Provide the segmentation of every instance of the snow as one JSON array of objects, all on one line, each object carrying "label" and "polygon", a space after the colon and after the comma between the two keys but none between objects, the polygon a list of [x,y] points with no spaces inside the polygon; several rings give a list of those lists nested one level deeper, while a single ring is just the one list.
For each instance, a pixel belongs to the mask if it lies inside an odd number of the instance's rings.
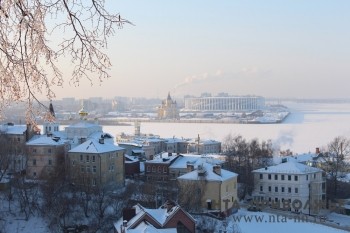
[{"label": "snow", "polygon": [[[350,129],[349,125],[350,119],[350,104],[302,104],[283,102],[283,104],[290,108],[291,113],[282,124],[231,124],[189,123],[161,123],[141,122],[141,133],[159,135],[165,137],[195,138],[199,134],[201,138],[209,138],[223,142],[226,136],[230,134],[234,135],[241,135],[248,140],[258,137],[259,141],[271,139],[275,147],[279,147],[283,150],[289,149],[295,153],[303,153],[314,152],[317,146],[321,149],[337,136],[344,136],[350,138]],[[134,134],[134,126],[131,124],[127,126],[104,126],[104,131],[111,133],[113,136],[122,132],[129,134]]]},{"label": "snow", "polygon": [[[205,164],[204,162],[203,167],[205,171],[205,180],[210,181],[225,181],[233,178],[237,176],[238,176],[238,174],[222,169],[221,170],[221,175],[219,175],[214,172],[213,171],[213,165],[206,163]],[[180,180],[198,180],[201,178],[198,173],[198,169],[191,172],[185,174],[177,178]]]},{"label": "snow", "polygon": [[302,174],[313,173],[322,171],[322,170],[317,168],[308,166],[294,161],[287,161],[289,162],[282,163],[274,166],[270,166],[266,168],[263,168],[255,170],[252,172],[267,173],[274,173],[293,174]]},{"label": "snow", "polygon": [[92,140],[87,140],[87,141],[77,146],[69,151],[69,152],[80,153],[103,153],[121,150],[124,150],[124,148],[113,145],[115,144],[107,143],[100,143],[98,140],[94,139],[90,139]]},{"label": "snow", "polygon": [[[320,219],[316,218],[316,220],[311,216],[307,216],[307,222],[306,219],[306,215],[304,221],[298,221],[303,219],[299,215],[291,216],[284,219],[282,215],[278,215],[274,214],[259,212],[250,212],[244,209],[240,209],[234,216],[242,216],[241,220],[240,222],[233,220],[233,216],[229,217],[228,232],[233,232],[232,228],[234,223],[236,222],[242,232],[247,233],[257,233],[255,232],[263,233],[280,232],[287,233],[306,232],[329,233],[344,233],[348,231],[338,229],[327,226],[320,224]],[[243,220],[245,216],[252,216],[251,221],[247,221]],[[350,217],[348,216],[346,221],[350,222]],[[262,219],[261,221],[258,219]]]}]

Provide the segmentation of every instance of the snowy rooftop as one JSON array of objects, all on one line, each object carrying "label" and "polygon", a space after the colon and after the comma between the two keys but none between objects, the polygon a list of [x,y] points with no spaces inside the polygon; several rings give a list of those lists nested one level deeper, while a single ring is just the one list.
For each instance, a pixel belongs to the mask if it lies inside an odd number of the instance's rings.
[{"label": "snowy rooftop", "polygon": [[69,152],[80,153],[103,153],[115,151],[124,150],[124,148],[120,147],[110,143],[100,143],[99,140],[94,139],[90,139],[83,143],[70,150]]},{"label": "snowy rooftop", "polygon": [[261,168],[253,171],[253,172],[262,173],[270,173],[297,174],[306,174],[310,173],[321,172],[322,170],[317,168],[308,166],[297,162],[295,161],[287,161],[287,162],[279,164],[274,166],[270,166],[266,168]]},{"label": "snowy rooftop", "polygon": [[127,233],[177,233],[177,229],[176,228],[158,229],[153,226],[147,222],[143,222],[137,226],[137,227],[133,229],[129,229],[128,228]]},{"label": "snowy rooftop", "polygon": [[217,159],[216,159],[213,157],[200,155],[186,154],[181,154],[178,159],[175,160],[170,167],[171,168],[186,168],[187,166],[187,164],[191,164],[195,166],[196,167],[204,163],[207,163],[215,165],[216,164],[220,164],[224,163],[224,161]]},{"label": "snowy rooftop", "polygon": [[10,125],[4,124],[6,125],[0,125],[0,131],[5,132],[7,134],[12,134],[17,135],[25,133],[25,132],[27,128],[27,126],[25,125]]},{"label": "snowy rooftop", "polygon": [[146,161],[150,163],[161,163],[168,164],[172,162],[173,160],[178,158],[180,156],[178,156],[174,153],[171,154],[171,156],[166,152],[164,153],[156,155],[155,156],[153,160]]},{"label": "snowy rooftop", "polygon": [[[141,222],[138,226],[133,225],[139,220],[146,216],[146,215],[152,218],[156,222],[157,222],[159,226],[164,226],[167,222],[170,219],[174,216],[177,211],[181,209],[178,205],[172,206],[169,210],[163,206],[157,209],[152,209],[146,208],[138,204],[133,207],[136,215],[129,220],[126,227],[127,231],[125,232],[140,233],[173,233],[177,232],[175,228],[163,229],[157,229],[153,227],[149,227],[152,226],[146,222]],[[120,218],[114,225],[115,229],[119,230],[123,222],[123,218]],[[187,216],[194,220],[190,215]],[[128,229],[133,228],[135,229]]]},{"label": "snowy rooftop", "polygon": [[[238,176],[238,174],[222,169],[221,170],[221,175],[216,174],[213,170],[213,165],[206,163],[205,163],[202,165],[205,172],[205,180],[210,181],[225,181],[233,178]],[[199,174],[199,170],[198,169],[191,172],[185,174],[179,177],[178,178],[178,179],[183,180],[198,180],[202,178]]]},{"label": "snowy rooftop", "polygon": [[50,146],[54,146],[63,145],[65,142],[65,140],[59,139],[59,140],[54,138],[50,136],[44,135],[36,136],[34,136],[31,140],[26,143],[28,145],[32,146],[36,145],[37,146],[46,146],[44,145]]}]

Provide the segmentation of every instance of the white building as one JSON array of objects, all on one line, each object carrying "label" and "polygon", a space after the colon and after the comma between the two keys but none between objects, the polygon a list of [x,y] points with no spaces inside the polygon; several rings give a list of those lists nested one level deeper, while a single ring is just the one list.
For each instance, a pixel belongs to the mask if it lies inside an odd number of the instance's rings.
[{"label": "white building", "polygon": [[[281,208],[287,206],[289,208],[283,208],[288,210],[302,212],[308,214],[317,214],[321,208],[320,204],[325,198],[325,179],[323,176],[323,171],[317,168],[308,166],[294,161],[291,161],[283,163],[277,165],[259,169],[253,171],[254,177],[254,189],[252,195],[254,200],[266,202],[270,204],[272,203],[277,205]],[[302,204],[300,208],[298,208],[300,204]]]},{"label": "white building", "polygon": [[185,111],[214,111],[212,112],[219,111],[247,111],[260,110],[264,108],[265,104],[265,98],[258,96],[204,96],[202,97],[186,97],[184,100],[185,107],[184,108]]}]

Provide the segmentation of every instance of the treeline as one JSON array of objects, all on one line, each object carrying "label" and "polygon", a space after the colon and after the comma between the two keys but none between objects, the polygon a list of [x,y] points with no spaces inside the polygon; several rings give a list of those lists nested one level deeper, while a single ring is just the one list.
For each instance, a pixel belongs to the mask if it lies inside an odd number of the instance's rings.
[{"label": "treeline", "polygon": [[238,174],[238,181],[242,187],[240,189],[239,197],[242,198],[247,194],[251,194],[254,186],[254,180],[252,175],[252,171],[263,167],[272,165],[273,147],[271,140],[263,141],[259,142],[259,139],[253,139],[249,141],[245,139],[240,135],[235,136],[229,135],[225,137],[222,146],[223,152],[227,157],[227,169],[234,172]]}]

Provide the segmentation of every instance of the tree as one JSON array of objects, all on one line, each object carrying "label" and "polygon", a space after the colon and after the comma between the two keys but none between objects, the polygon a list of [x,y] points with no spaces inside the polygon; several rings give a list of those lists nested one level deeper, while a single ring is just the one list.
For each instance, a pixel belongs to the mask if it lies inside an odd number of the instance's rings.
[{"label": "tree", "polygon": [[243,196],[253,190],[254,182],[251,172],[256,169],[270,165],[273,152],[273,147],[271,141],[263,141],[260,143],[258,139],[253,139],[249,141],[245,140],[242,136],[239,135],[234,137],[232,135],[228,135],[224,140],[223,145],[223,153],[227,156],[228,160],[228,169],[239,174],[238,179],[239,183],[241,183],[243,188]]},{"label": "tree", "polygon": [[[109,77],[108,70],[111,66],[110,58],[103,52],[107,45],[107,38],[115,33],[115,29],[121,27],[126,23],[130,23],[118,14],[111,14],[106,9],[104,0],[14,0],[0,1],[0,71],[1,75],[0,90],[0,112],[13,101],[27,101],[28,106],[26,116],[28,123],[35,123],[33,119],[38,113],[33,104],[38,102],[40,107],[44,107],[37,98],[37,94],[45,94],[49,100],[55,97],[52,87],[61,85],[64,81],[59,64],[59,59],[71,56],[71,62],[74,66],[70,82],[77,86],[81,79],[85,78],[92,82],[91,74],[96,75],[99,81]],[[58,41],[54,43],[50,40],[57,40],[58,36]],[[63,37],[57,35],[65,34]]]},{"label": "tree", "polygon": [[338,190],[338,179],[342,172],[345,172],[347,168],[346,160],[350,157],[350,140],[344,137],[338,136],[331,141],[328,145],[328,151],[324,154],[325,164],[324,169],[329,177],[329,186],[328,190],[331,198],[336,198]]}]

